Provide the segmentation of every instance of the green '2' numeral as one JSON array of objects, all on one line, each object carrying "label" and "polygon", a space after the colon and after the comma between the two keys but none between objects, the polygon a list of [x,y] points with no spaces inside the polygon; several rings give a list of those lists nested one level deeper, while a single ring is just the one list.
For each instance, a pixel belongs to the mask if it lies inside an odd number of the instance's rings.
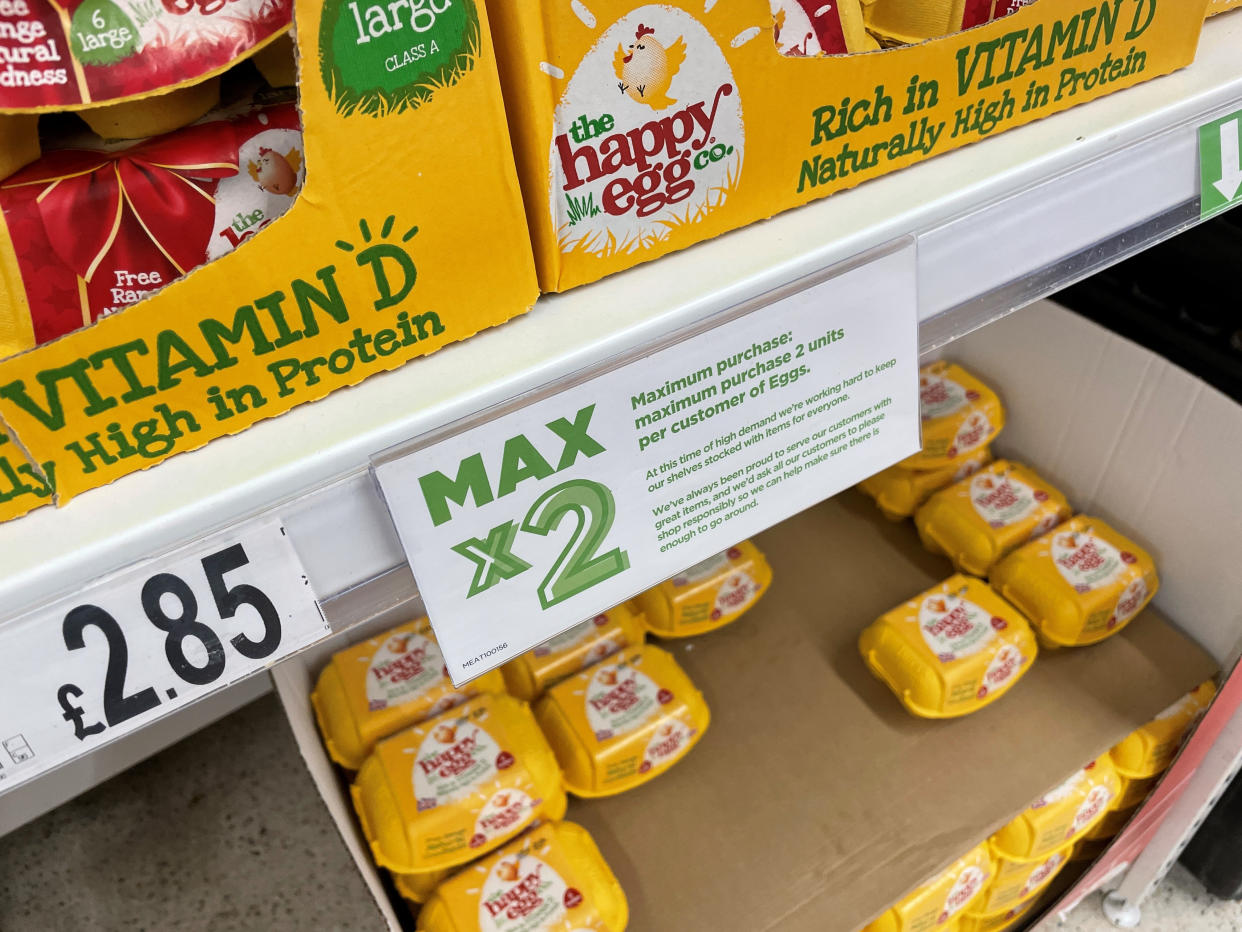
[{"label": "green '2' numeral", "polygon": [[571,537],[540,584],[538,594],[542,607],[547,609],[628,569],[630,565],[627,552],[618,548],[596,555],[614,523],[616,510],[613,495],[607,486],[590,480],[579,479],[568,481],[547,491],[533,503],[522,524],[522,530],[545,536],[556,529],[566,515],[572,514],[578,520]]}]

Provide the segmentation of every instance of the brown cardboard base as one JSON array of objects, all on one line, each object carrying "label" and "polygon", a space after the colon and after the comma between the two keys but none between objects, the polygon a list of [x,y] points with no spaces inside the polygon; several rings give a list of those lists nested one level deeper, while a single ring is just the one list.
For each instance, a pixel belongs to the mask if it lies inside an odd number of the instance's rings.
[{"label": "brown cardboard base", "polygon": [[1147,610],[1121,633],[1097,647],[1043,652],[1029,674],[997,704],[965,719],[935,722],[912,718],[865,668],[855,646],[859,631],[883,611],[950,575],[951,564],[922,550],[910,523],[890,524],[863,496],[850,492],[817,506],[762,535],[759,542],[775,569],[774,585],[753,612],[726,629],[688,641],[666,643],[704,693],[712,711],[712,726],[696,749],[666,775],[631,793],[607,799],[573,802],[568,817],[590,829],[630,898],[631,929],[646,932],[701,930],[850,932],[998,827],[1022,807],[1216,671],[1216,662],[1154,610]]}]

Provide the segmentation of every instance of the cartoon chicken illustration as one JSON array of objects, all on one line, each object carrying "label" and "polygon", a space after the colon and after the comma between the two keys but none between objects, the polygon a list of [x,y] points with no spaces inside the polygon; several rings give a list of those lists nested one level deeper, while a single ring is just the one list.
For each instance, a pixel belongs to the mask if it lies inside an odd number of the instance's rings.
[{"label": "cartoon chicken illustration", "polygon": [[407,650],[411,635],[399,635],[392,638],[389,642],[387,647],[390,652],[396,654],[404,654]]},{"label": "cartoon chicken illustration", "polygon": [[613,670],[609,669],[605,669],[598,672],[598,680],[604,685],[615,685],[617,681],[617,673]]},{"label": "cartoon chicken illustration", "polygon": [[636,40],[625,49],[619,44],[614,55],[614,66],[620,90],[637,102],[646,104],[658,111],[670,106],[677,101],[668,96],[668,91],[685,58],[686,48],[683,39],[679,37],[666,47],[654,36],[655,29],[640,23],[636,31]]},{"label": "cartoon chicken illustration", "polygon": [[456,726],[448,724],[441,724],[434,729],[433,734],[436,740],[444,744],[452,744],[455,738],[456,732]]},{"label": "cartoon chicken illustration", "polygon": [[505,860],[498,864],[496,870],[497,875],[502,882],[511,883],[517,881],[520,874],[518,860]]},{"label": "cartoon chicken illustration", "polygon": [[948,609],[948,603],[942,598],[933,598],[928,601],[928,606],[931,611],[937,613],[945,613]]},{"label": "cartoon chicken illustration", "polygon": [[298,192],[298,173],[302,160],[301,153],[293,147],[284,155],[268,147],[260,147],[258,160],[248,162],[248,170],[250,175],[262,189],[270,193],[292,197]]}]

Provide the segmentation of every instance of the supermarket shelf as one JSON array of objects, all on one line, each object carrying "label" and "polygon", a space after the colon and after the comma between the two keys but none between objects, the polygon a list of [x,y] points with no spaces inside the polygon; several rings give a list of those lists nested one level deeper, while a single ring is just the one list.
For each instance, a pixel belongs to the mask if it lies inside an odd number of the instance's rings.
[{"label": "supermarket shelf", "polygon": [[1198,61],[1190,68],[936,159],[567,294],[544,297],[529,315],[431,356],[152,469],[78,498],[65,510],[44,509],[0,527],[0,604],[4,617],[119,566],[276,504],[295,526],[290,529],[321,597],[363,580],[402,560],[365,472],[371,456],[386,448],[573,373],[600,360],[641,349],[661,336],[911,232],[917,234],[924,349],[931,349],[1177,230],[1197,217],[1197,124],[1242,105],[1242,79],[1235,54],[1242,41],[1242,17],[1230,15],[1208,23]]},{"label": "supermarket shelf", "polygon": [[[147,471],[81,497],[64,510],[44,509],[0,527],[0,638],[5,619],[112,570],[267,510],[280,515],[321,599],[350,588],[404,563],[396,538],[368,471],[370,458],[381,451],[618,355],[633,353],[686,326],[912,232],[918,240],[922,348],[929,351],[1175,232],[1198,219],[1197,125],[1242,106],[1236,50],[1242,45],[1242,13],[1208,22],[1197,62],[1188,69],[982,142],[565,295],[544,297],[529,315],[431,356]],[[145,746],[146,729],[126,740],[135,760],[155,749]],[[34,792],[51,775],[19,789]]]}]

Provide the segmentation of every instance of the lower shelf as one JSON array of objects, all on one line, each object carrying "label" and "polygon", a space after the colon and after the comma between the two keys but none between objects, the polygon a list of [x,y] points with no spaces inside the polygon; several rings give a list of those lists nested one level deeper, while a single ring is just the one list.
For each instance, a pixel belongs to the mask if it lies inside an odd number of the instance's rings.
[{"label": "lower shelf", "polygon": [[[912,718],[865,668],[856,650],[857,633],[875,616],[951,574],[948,561],[923,551],[910,524],[888,524],[862,496],[849,492],[796,516],[759,538],[777,577],[759,606],[732,627],[688,641],[666,643],[705,695],[713,714],[711,727],[695,750],[666,774],[636,791],[608,799],[573,802],[568,817],[589,829],[628,893],[632,929],[853,930],[964,852],[1032,800],[1216,671],[1215,661],[1152,609],[1098,647],[1043,653],[1030,672],[1002,701],[971,717],[939,723]],[[330,773],[311,726],[296,681],[308,683],[318,667],[310,660],[304,676],[278,683],[315,778],[349,842],[359,840],[339,781]],[[362,845],[359,867],[370,874]],[[408,922],[408,913],[398,903],[395,914]]]}]

